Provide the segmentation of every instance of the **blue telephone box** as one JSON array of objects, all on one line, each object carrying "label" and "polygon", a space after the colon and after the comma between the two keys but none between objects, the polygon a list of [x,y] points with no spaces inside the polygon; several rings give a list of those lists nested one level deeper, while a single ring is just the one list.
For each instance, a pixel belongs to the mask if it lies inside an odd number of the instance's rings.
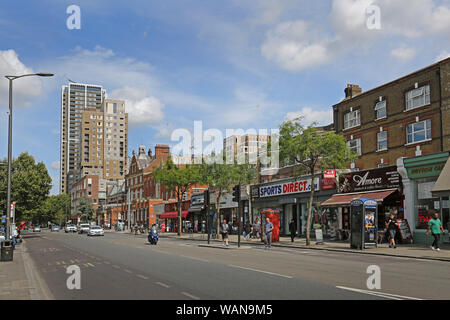
[{"label": "blue telephone box", "polygon": [[350,244],[351,248],[362,250],[369,246],[377,247],[378,233],[378,208],[377,201],[372,199],[354,199],[350,205],[350,230],[351,228]]}]

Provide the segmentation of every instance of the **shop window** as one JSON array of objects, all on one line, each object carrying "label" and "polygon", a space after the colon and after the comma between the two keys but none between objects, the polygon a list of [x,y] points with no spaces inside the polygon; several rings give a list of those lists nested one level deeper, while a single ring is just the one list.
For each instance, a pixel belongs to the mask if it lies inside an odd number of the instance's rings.
[{"label": "shop window", "polygon": [[433,197],[431,191],[434,186],[436,181],[434,177],[430,179],[422,179],[416,180],[415,192],[416,204],[416,229],[427,229],[428,225],[428,221],[432,218],[434,211],[440,212],[441,207],[440,198]]}]

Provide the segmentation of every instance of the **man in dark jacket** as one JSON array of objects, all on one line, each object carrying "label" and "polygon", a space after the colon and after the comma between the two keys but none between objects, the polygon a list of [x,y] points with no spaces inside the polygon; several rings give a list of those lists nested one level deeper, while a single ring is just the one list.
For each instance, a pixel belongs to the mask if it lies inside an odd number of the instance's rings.
[{"label": "man in dark jacket", "polygon": [[294,239],[296,235],[297,231],[297,227],[294,219],[291,219],[291,221],[289,225],[289,229],[291,238],[291,242],[294,242]]}]

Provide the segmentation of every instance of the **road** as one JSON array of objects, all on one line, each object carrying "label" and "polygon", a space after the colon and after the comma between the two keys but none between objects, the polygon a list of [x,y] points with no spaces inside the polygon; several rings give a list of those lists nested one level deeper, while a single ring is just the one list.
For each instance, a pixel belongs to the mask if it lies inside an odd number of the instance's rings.
[{"label": "road", "polygon": [[[165,299],[200,300],[209,299],[237,300],[344,299],[450,299],[450,282],[447,262],[418,260],[391,257],[283,248],[274,248],[269,251],[256,247],[238,250],[199,247],[199,242],[162,238],[156,247],[146,244],[146,237],[110,232],[106,232],[104,237],[89,237],[85,235],[43,231],[39,234],[24,235],[28,252],[37,270],[55,299]],[[78,265],[81,270],[81,290],[68,290],[66,283],[69,276],[66,272],[69,265]],[[379,266],[381,271],[381,290],[368,290],[366,283],[369,276],[366,269],[373,264]]]}]

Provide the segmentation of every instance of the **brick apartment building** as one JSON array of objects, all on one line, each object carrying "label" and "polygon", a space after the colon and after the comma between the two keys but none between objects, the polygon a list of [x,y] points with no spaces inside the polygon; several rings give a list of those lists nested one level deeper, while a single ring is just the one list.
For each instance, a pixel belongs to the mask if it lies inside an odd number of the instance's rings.
[{"label": "brick apartment building", "polygon": [[79,222],[80,216],[78,210],[80,206],[80,201],[82,197],[89,200],[94,210],[94,218],[97,211],[106,201],[106,180],[101,178],[97,175],[87,175],[82,178],[72,185],[71,192],[71,218],[73,223]]},{"label": "brick apartment building", "polygon": [[333,106],[335,131],[345,137],[349,147],[361,154],[352,166],[352,169],[361,170],[395,165],[398,158],[425,155],[450,150],[450,58],[448,58],[398,79],[365,92],[357,85],[348,85],[345,91],[345,99],[339,103]]}]

